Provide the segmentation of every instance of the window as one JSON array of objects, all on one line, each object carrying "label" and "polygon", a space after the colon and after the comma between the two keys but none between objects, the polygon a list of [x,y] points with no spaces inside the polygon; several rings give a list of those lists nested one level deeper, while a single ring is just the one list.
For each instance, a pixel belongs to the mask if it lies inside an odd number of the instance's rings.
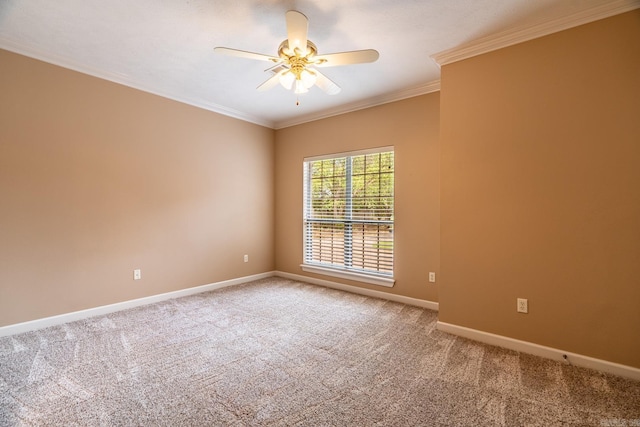
[{"label": "window", "polygon": [[393,286],[394,212],[394,154],[392,146],[381,149],[304,159],[304,257],[303,270],[388,286]]}]

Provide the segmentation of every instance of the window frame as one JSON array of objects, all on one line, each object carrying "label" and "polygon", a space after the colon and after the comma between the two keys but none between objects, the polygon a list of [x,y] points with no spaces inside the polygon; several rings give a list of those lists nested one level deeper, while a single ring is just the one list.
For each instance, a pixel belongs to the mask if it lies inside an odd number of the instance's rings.
[{"label": "window frame", "polygon": [[[393,174],[394,178],[393,201],[393,210],[395,210],[395,150],[394,146],[386,146],[368,149],[306,157],[303,160],[303,201],[302,205],[303,249],[303,262],[300,266],[303,271],[318,274],[388,287],[393,287],[395,283],[395,246],[392,252],[392,270],[391,274],[378,273],[371,271],[364,271],[357,269],[352,269],[347,266],[325,265],[307,262],[307,219],[306,214],[310,200],[307,199],[307,195],[311,192],[309,187],[311,180],[305,172],[307,163],[316,161],[336,159],[389,152],[393,152],[394,164]],[[345,177],[349,185],[354,172],[349,169],[350,175]],[[395,231],[395,214],[391,223]],[[345,202],[350,204],[353,199],[351,196],[349,200],[345,199]]]}]

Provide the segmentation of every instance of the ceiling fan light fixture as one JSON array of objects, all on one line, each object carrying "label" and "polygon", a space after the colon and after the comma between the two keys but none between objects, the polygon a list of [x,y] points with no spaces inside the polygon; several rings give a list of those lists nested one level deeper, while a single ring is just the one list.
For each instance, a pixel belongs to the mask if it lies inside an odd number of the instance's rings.
[{"label": "ceiling fan light fixture", "polygon": [[295,82],[295,89],[294,93],[297,94],[303,94],[308,92],[308,89],[300,79],[296,79]]},{"label": "ceiling fan light fixture", "polygon": [[219,53],[239,57],[267,61],[277,64],[265,70],[274,73],[271,77],[257,87],[260,92],[270,89],[279,82],[287,90],[292,90],[297,95],[307,93],[311,87],[315,85],[324,92],[330,95],[334,95],[340,92],[340,87],[315,68],[375,62],[379,57],[379,53],[372,49],[340,52],[322,55],[318,55],[318,51],[316,45],[308,39],[308,18],[303,14],[294,10],[290,10],[285,14],[287,29],[287,37],[278,47],[277,56],[273,56],[217,46],[214,50]]},{"label": "ceiling fan light fixture", "polygon": [[296,79],[295,75],[289,70],[280,75],[279,79],[280,83],[285,89],[290,90],[292,89],[293,85],[293,84]]},{"label": "ceiling fan light fixture", "polygon": [[316,73],[308,69],[304,69],[300,74],[300,79],[306,88],[309,89],[315,84],[317,77]]}]

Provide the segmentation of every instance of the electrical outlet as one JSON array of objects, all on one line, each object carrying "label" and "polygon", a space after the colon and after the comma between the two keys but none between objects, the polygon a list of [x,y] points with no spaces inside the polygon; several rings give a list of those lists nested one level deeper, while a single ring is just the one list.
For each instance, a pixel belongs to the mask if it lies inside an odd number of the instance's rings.
[{"label": "electrical outlet", "polygon": [[436,279],[436,273],[434,272],[429,272],[429,282],[434,283],[435,283]]},{"label": "electrical outlet", "polygon": [[517,298],[517,312],[524,313],[528,313],[528,300],[526,299],[521,298]]},{"label": "electrical outlet", "polygon": [[133,273],[133,279],[136,280],[140,280],[141,278],[141,270],[139,269],[135,269]]},{"label": "electrical outlet", "polygon": [[244,261],[246,264],[249,260],[249,257],[246,253],[244,256]]}]

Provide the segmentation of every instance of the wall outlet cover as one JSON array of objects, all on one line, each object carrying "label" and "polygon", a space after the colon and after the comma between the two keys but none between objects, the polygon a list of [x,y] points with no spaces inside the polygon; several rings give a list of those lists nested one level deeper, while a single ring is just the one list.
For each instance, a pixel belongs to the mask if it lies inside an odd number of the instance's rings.
[{"label": "wall outlet cover", "polygon": [[517,312],[524,313],[528,313],[528,300],[526,299],[521,298],[517,298]]}]

